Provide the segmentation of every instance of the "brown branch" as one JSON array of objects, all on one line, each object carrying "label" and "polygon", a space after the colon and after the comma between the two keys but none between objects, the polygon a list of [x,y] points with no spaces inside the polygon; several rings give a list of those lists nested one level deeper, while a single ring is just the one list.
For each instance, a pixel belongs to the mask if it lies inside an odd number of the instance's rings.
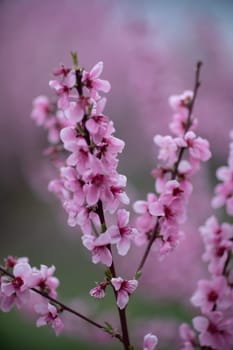
[{"label": "brown branch", "polygon": [[[125,350],[129,350],[131,348],[127,322],[126,311],[126,309],[121,309],[117,306],[120,321],[122,333],[122,337],[121,337],[123,345]],[[102,233],[106,231],[107,227],[104,214],[102,202],[100,199],[98,202],[97,209],[97,213],[100,219],[102,229]],[[116,278],[116,272],[113,260],[112,263],[110,267],[111,274],[113,278]],[[111,284],[115,297],[116,301],[117,299],[117,293],[112,285]],[[111,245],[109,245],[108,248],[109,249],[111,253]]]},{"label": "brown branch", "polygon": [[[201,83],[200,80],[200,72],[202,64],[202,62],[198,61],[196,65],[196,71],[195,76],[193,93],[193,97],[191,101],[187,107],[188,109],[188,115],[187,122],[185,127],[184,134],[187,132],[192,124],[192,114],[195,102],[197,95],[197,93]],[[152,246],[155,240],[159,233],[159,227],[160,217],[158,217],[153,233],[150,238],[142,258],[136,271],[136,272],[135,276],[139,275],[145,263],[150,252]],[[181,161],[185,148],[181,146],[178,156],[177,160],[174,165],[174,168],[172,172],[172,178],[170,179],[174,180],[177,177],[178,173],[178,167]]]},{"label": "brown branch", "polygon": [[[86,316],[82,314],[68,306],[56,299],[50,296],[46,293],[37,289],[32,287],[32,288],[29,289],[47,299],[60,307],[62,311],[66,311],[84,320],[90,324],[104,331],[105,332],[110,333],[106,331],[106,326],[104,325],[102,325],[92,320]],[[0,267],[0,271],[13,279],[16,277],[1,266]],[[114,337],[118,339],[122,342],[122,340],[120,334],[113,332],[112,331],[111,336]]]}]

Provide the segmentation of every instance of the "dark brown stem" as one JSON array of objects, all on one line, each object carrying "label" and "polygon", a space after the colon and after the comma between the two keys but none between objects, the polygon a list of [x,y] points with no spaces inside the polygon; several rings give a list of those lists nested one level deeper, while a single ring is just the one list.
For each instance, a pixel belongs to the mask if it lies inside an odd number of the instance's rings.
[{"label": "dark brown stem", "polygon": [[[130,348],[130,341],[128,329],[126,314],[126,309],[123,309],[123,310],[118,307],[117,306],[121,327],[122,333],[122,337],[121,337],[123,345],[125,350],[129,350]],[[103,201],[99,200],[97,206],[97,212],[100,219],[102,229],[102,233],[106,231],[107,227],[104,214],[102,202]],[[113,260],[112,263],[110,267],[111,274],[113,278],[116,278],[116,272]],[[117,299],[117,293],[115,290],[113,286],[112,287],[115,297],[116,301]],[[108,248],[111,253],[111,245],[109,245]]]},{"label": "dark brown stem", "polygon": [[[76,316],[84,320],[90,324],[106,332],[106,326],[100,324],[94,321],[82,314],[68,306],[64,304],[58,300],[50,296],[46,293],[35,288],[31,288],[29,289],[38,294],[39,294],[53,303],[59,306],[63,312],[63,310],[64,310],[75,315]],[[13,280],[15,277],[15,276],[2,267],[0,265],[0,271],[4,274],[12,278]],[[122,342],[122,340],[120,334],[117,333],[113,333],[110,335],[118,339]]]},{"label": "dark brown stem", "polygon": [[[200,79],[200,72],[202,64],[202,63],[200,60],[198,63],[197,61],[196,69],[194,85],[193,93],[193,97],[191,101],[187,107],[188,109],[188,116],[184,131],[184,134],[188,131],[192,124],[192,114],[195,102],[197,95],[198,90],[201,84]],[[178,167],[182,158],[184,152],[186,148],[185,147],[181,147],[179,152],[177,160],[174,165],[174,167],[172,173],[172,180],[174,180],[175,179],[177,175]]]},{"label": "dark brown stem", "polygon": [[[125,309],[122,310],[118,308],[118,310],[121,326],[122,332],[122,336],[117,337],[121,340],[122,344],[123,342],[124,348],[125,350],[129,350],[130,348],[130,343],[127,324]],[[104,214],[103,205],[101,200],[99,200],[97,204],[97,207],[96,212],[98,215],[100,220],[102,233],[106,231],[107,227]],[[76,70],[76,87],[80,97],[83,95],[82,72],[78,67]],[[91,143],[90,134],[86,128],[84,123],[85,138],[90,149]],[[116,277],[115,267],[113,261],[110,267],[110,272],[111,270],[112,277]],[[114,288],[113,287],[115,298],[116,300],[117,298],[117,294]],[[87,115],[84,116],[84,121],[86,121],[87,117]],[[111,250],[111,246],[107,247]],[[92,148],[91,151],[92,153]]]},{"label": "dark brown stem", "polygon": [[[121,327],[122,333],[122,341],[125,350],[129,350],[130,348],[130,341],[129,337],[127,321],[126,314],[126,309],[123,309],[123,310],[118,307],[117,307],[120,320]],[[114,268],[114,263],[111,264],[110,270],[113,278],[117,277],[116,276],[115,267]],[[113,287],[113,289],[115,297],[116,300],[117,298],[117,293]]]},{"label": "dark brown stem", "polygon": [[[184,132],[184,134],[187,132],[192,124],[192,114],[198,90],[200,86],[200,70],[202,65],[202,61],[198,61],[196,67],[195,80],[194,82],[193,97],[188,106],[187,105],[188,111],[188,116]],[[155,240],[159,233],[159,226],[160,218],[158,217],[153,233],[151,236],[144,253],[142,258],[136,271],[135,277],[136,276],[141,272],[141,271],[145,263],[150,252],[152,246]],[[174,180],[177,177],[178,173],[178,167],[181,161],[185,148],[186,147],[181,147],[178,156],[177,160],[174,165],[174,167],[172,171],[172,178],[170,179]]]},{"label": "dark brown stem", "polygon": [[159,231],[159,219],[158,219],[153,232],[152,236],[151,236],[145,251],[140,263],[138,267],[136,273],[136,277],[137,275],[137,274],[141,272],[142,269],[149,254],[151,247],[155,240]]}]

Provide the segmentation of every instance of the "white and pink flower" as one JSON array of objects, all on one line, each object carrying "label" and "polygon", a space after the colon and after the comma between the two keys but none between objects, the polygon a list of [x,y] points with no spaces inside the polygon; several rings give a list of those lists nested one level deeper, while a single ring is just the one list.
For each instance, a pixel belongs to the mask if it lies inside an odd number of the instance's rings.
[{"label": "white and pink flower", "polygon": [[111,283],[117,293],[117,304],[120,309],[124,309],[128,303],[129,299],[129,297],[136,289],[138,285],[138,281],[136,280],[125,280],[120,277],[116,277],[118,278],[113,278],[111,279]]}]

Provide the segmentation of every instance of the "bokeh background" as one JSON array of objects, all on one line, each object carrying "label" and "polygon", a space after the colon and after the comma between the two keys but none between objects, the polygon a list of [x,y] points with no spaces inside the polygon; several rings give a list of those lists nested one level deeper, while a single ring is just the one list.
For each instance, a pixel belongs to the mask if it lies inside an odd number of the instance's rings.
[{"label": "bokeh background", "polygon": [[[163,262],[158,262],[154,253],[148,261],[139,291],[129,306],[130,324],[137,349],[141,348],[143,334],[150,331],[160,335],[160,350],[178,349],[177,329],[180,322],[189,321],[195,312],[188,303],[198,279],[207,273],[201,261],[202,244],[197,230],[211,212],[209,201],[215,181],[214,174],[217,166],[224,164],[228,149],[228,135],[233,126],[233,1],[203,0],[165,1],[106,0],[0,0],[0,98],[1,102],[0,123],[0,196],[1,234],[0,253],[1,259],[7,255],[28,256],[32,265],[55,264],[61,284],[59,291],[60,298],[97,319],[114,320],[110,295],[105,301],[95,302],[87,295],[91,287],[102,277],[102,267],[91,265],[89,256],[80,243],[80,234],[77,229],[69,229],[66,224],[66,218],[58,203],[47,191],[47,183],[53,175],[48,160],[41,156],[47,141],[43,131],[38,129],[30,118],[31,104],[34,97],[40,94],[52,95],[47,84],[52,72],[61,62],[70,65],[70,51],[78,50],[80,64],[89,69],[100,60],[104,61],[104,78],[111,82],[112,89],[109,95],[106,112],[114,122],[117,130],[116,135],[126,141],[126,147],[120,161],[120,172],[127,175],[131,199],[145,198],[146,192],[154,190],[150,172],[156,163],[156,152],[152,139],[156,133],[168,133],[168,124],[171,114],[167,101],[169,95],[179,93],[186,89],[192,89],[195,63],[200,59],[204,62],[202,74],[202,84],[194,112],[199,119],[198,134],[209,139],[214,157],[195,179],[196,188],[189,209],[189,220],[185,227],[186,238],[175,252]],[[8,314],[0,313],[0,339],[4,349],[57,349],[108,349],[112,343],[98,331],[72,319],[67,319],[67,332],[58,338],[48,329],[36,329],[30,316],[14,311]],[[142,252],[135,248],[130,255],[131,262],[124,258],[118,269],[129,278]],[[113,340],[112,350],[120,348]]]}]

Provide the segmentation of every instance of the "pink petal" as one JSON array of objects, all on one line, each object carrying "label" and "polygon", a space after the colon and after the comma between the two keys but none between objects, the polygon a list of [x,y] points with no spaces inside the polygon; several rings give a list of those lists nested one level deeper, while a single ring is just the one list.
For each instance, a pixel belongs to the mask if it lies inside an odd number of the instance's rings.
[{"label": "pink petal", "polygon": [[125,227],[127,225],[129,221],[129,217],[130,215],[128,211],[124,209],[119,209],[117,213],[117,218],[118,226],[121,227]]},{"label": "pink petal", "polygon": [[37,313],[42,315],[47,314],[48,310],[48,303],[43,302],[43,303],[36,304],[34,307],[34,309],[36,312]]},{"label": "pink petal", "polygon": [[156,216],[164,216],[164,208],[162,204],[158,201],[156,202],[154,202],[150,204],[149,209],[150,214]]},{"label": "pink petal", "polygon": [[49,81],[49,86],[53,89],[58,92],[63,89],[63,86],[56,80],[53,80]]},{"label": "pink petal", "polygon": [[117,248],[119,255],[124,256],[128,253],[129,249],[130,249],[131,243],[130,239],[126,237],[122,237],[118,243],[117,244]]},{"label": "pink petal", "polygon": [[22,277],[22,278],[29,274],[30,272],[31,274],[31,266],[27,263],[19,263],[14,266],[13,273],[15,277]]},{"label": "pink petal", "polygon": [[64,325],[63,323],[59,317],[56,317],[54,321],[53,320],[52,328],[54,329],[56,336],[60,335],[63,329],[64,329]]},{"label": "pink petal", "polygon": [[72,122],[76,123],[81,121],[84,115],[84,112],[79,103],[74,102],[70,102],[69,106],[64,112],[66,117]]},{"label": "pink petal", "polygon": [[119,288],[120,290],[122,283],[125,281],[120,277],[116,278],[112,278],[111,281],[112,285],[113,285],[115,290],[118,291],[119,291]]},{"label": "pink petal", "polygon": [[98,79],[96,79],[93,83],[94,88],[97,90],[104,91],[102,92],[108,93],[110,91],[111,87],[110,83],[106,80]]},{"label": "pink petal", "polygon": [[140,200],[136,201],[133,205],[133,208],[136,213],[140,214],[144,214],[147,210],[148,205],[146,201]]},{"label": "pink petal", "polygon": [[102,234],[96,239],[95,244],[96,248],[98,246],[102,246],[107,245],[111,243],[111,238],[108,232],[107,230],[107,232]]},{"label": "pink petal", "polygon": [[92,118],[90,119],[86,122],[86,127],[89,132],[93,135],[94,135],[98,132],[99,128],[99,126],[97,122]]},{"label": "pink petal", "polygon": [[76,137],[76,132],[74,128],[70,127],[66,127],[61,130],[60,135],[61,140],[65,143],[73,141],[75,141]]},{"label": "pink petal", "polygon": [[207,318],[200,316],[196,316],[198,317],[193,318],[192,323],[193,321],[194,328],[200,332],[202,332],[206,330],[208,326],[209,322]]},{"label": "pink petal", "polygon": [[100,76],[103,70],[103,62],[101,61],[99,62],[91,69],[90,74],[91,79],[96,78]]},{"label": "pink petal", "polygon": [[96,111],[96,115],[98,115],[102,113],[105,107],[107,100],[105,97],[103,98],[97,102]]},{"label": "pink petal", "polygon": [[118,243],[121,238],[120,232],[118,226],[113,225],[109,227],[107,231],[109,234],[111,238],[111,243],[113,244]]},{"label": "pink petal", "polygon": [[143,350],[154,350],[158,342],[158,340],[157,336],[156,336],[151,333],[147,334],[144,338],[143,346]]},{"label": "pink petal", "polygon": [[86,200],[89,206],[93,206],[94,205],[98,202],[100,193],[99,189],[96,186],[90,185],[89,184],[86,195]]},{"label": "pink petal", "polygon": [[117,299],[117,304],[120,309],[124,309],[126,306],[129,300],[129,296],[127,292],[125,290],[121,290],[118,292]]},{"label": "pink petal", "polygon": [[47,325],[46,317],[44,316],[43,316],[39,318],[36,323],[36,326],[39,327]]},{"label": "pink petal", "polygon": [[107,247],[99,247],[97,248],[96,248],[95,252],[92,256],[92,260],[95,264],[100,262],[107,266],[111,266],[112,262],[112,257],[111,253]]},{"label": "pink petal", "polygon": [[0,307],[3,312],[9,312],[12,308],[14,306],[15,298],[16,298],[15,295],[12,295],[8,297],[6,296],[2,296],[1,298],[1,302]]},{"label": "pink petal", "polygon": [[123,288],[130,294],[132,294],[134,292],[138,285],[138,281],[136,280],[128,280],[126,283],[125,287]]},{"label": "pink petal", "polygon": [[10,283],[2,283],[1,289],[4,294],[8,297],[9,297],[13,294],[15,293],[15,289],[12,283],[13,282],[8,282]]},{"label": "pink petal", "polygon": [[83,244],[88,250],[92,250],[94,248],[95,244],[95,237],[91,235],[86,235],[88,234],[84,235],[81,237]]}]

